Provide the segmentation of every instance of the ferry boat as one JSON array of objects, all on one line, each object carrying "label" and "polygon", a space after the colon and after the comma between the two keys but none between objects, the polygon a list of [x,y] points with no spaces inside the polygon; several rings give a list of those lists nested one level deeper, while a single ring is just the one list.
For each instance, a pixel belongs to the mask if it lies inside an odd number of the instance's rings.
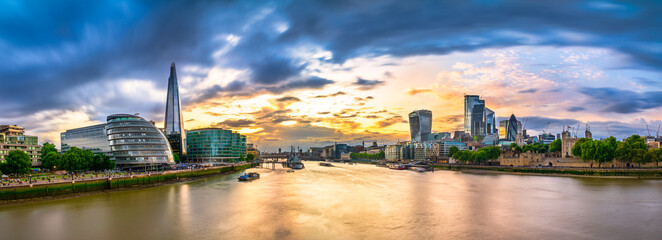
[{"label": "ferry boat", "polygon": [[261,178],[260,177],[259,173],[253,172],[249,173],[245,173],[239,177],[238,178],[239,181],[251,181],[257,179]]},{"label": "ferry boat", "polygon": [[399,170],[403,170],[407,168],[402,164],[394,164],[389,167],[390,169]]}]

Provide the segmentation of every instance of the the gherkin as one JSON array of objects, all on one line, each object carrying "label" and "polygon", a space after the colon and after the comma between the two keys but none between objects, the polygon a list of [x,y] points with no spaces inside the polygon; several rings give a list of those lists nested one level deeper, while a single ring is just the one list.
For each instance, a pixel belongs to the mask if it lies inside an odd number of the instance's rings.
[{"label": "the gherkin", "polygon": [[170,69],[170,75],[168,81],[168,86],[166,108],[164,127],[164,131],[174,153],[181,156],[186,154],[186,140],[181,109],[181,102],[179,94],[177,76],[176,74],[175,63],[173,62]]}]

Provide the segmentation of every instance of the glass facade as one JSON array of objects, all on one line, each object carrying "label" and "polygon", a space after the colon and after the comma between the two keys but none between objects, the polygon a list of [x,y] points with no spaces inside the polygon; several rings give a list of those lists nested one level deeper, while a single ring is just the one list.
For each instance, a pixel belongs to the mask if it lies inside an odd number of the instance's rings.
[{"label": "glass facade", "polygon": [[497,130],[497,127],[496,116],[495,112],[488,108],[485,108],[486,114],[486,122],[485,127],[486,131],[486,135],[489,135],[496,134]]},{"label": "glass facade", "polygon": [[486,114],[485,101],[480,99],[478,95],[464,95],[464,129],[465,133],[469,133],[473,136],[486,136]]},{"label": "glass facade", "polygon": [[112,156],[112,153],[110,149],[108,137],[105,130],[107,124],[103,123],[105,124],[101,124],[75,129],[71,129],[61,133],[61,151],[64,152],[68,151],[72,147],[76,147],[81,149],[90,150],[96,154],[102,153],[109,156]]},{"label": "glass facade", "polygon": [[113,156],[118,166],[128,168],[150,165],[174,164],[174,160],[170,146],[164,134],[151,123],[138,116],[126,114],[116,114],[107,117],[106,132],[109,146]]},{"label": "glass facade", "polygon": [[246,142],[246,137],[230,130],[226,130],[218,128],[207,128],[203,129],[192,130],[187,132],[187,162],[233,162],[239,160],[240,156],[246,157],[246,151],[247,147]]},{"label": "glass facade", "polygon": [[499,134],[499,139],[501,140],[508,141],[512,141],[512,142],[516,141],[517,135],[521,130],[521,122],[517,121],[516,117],[512,114],[509,120],[504,120],[500,121]]},{"label": "glass facade", "polygon": [[164,126],[165,130],[164,132],[175,153],[179,155],[186,155],[186,136],[184,130],[183,119],[181,109],[181,102],[178,90],[178,84],[175,66],[175,63],[171,63],[170,74],[168,81],[168,86],[166,108]]},{"label": "glass facade", "polygon": [[411,139],[412,142],[423,142],[431,140],[430,133],[431,135],[432,112],[428,110],[417,110],[409,114],[409,119]]}]

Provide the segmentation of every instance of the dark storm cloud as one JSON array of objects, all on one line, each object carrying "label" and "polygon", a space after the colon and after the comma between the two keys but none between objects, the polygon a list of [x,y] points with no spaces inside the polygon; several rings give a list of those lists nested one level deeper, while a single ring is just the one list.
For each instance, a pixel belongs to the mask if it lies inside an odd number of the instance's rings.
[{"label": "dark storm cloud", "polygon": [[291,60],[282,58],[268,58],[256,63],[251,65],[252,71],[252,82],[256,83],[267,84],[271,84],[283,82],[289,78],[293,77],[298,76],[305,66],[294,66]]},{"label": "dark storm cloud", "polygon": [[612,88],[583,88],[578,91],[592,98],[585,104],[590,104],[595,109],[602,112],[608,112],[626,114],[641,112],[648,109],[659,108],[662,104],[662,91],[653,91],[637,92]]},{"label": "dark storm cloud", "polygon": [[215,127],[235,128],[237,128],[248,127],[256,123],[255,122],[254,120],[246,119],[228,119],[214,124],[212,125]]},{"label": "dark storm cloud", "polygon": [[358,89],[363,90],[370,90],[383,85],[385,84],[385,81],[377,80],[369,80],[358,77],[356,81],[352,83],[353,85],[358,86]]},{"label": "dark storm cloud", "polygon": [[291,96],[284,96],[286,97],[282,97],[275,100],[275,101],[280,102],[300,102],[301,100],[299,98]]},{"label": "dark storm cloud", "polygon": [[578,107],[574,106],[567,109],[567,110],[571,112],[576,112],[585,110],[586,109],[582,107]]},{"label": "dark storm cloud", "polygon": [[479,1],[393,1],[296,1],[284,8],[284,12],[292,22],[291,26],[282,38],[290,40],[305,38],[313,38],[320,42],[326,43],[326,47],[334,53],[334,60],[340,62],[362,54],[403,56],[437,54],[445,54],[457,51],[471,51],[482,48],[524,45],[575,45],[608,47],[628,54],[640,62],[658,68],[662,67],[662,53],[648,50],[640,44],[654,46],[662,39],[662,31],[651,31],[662,28],[658,15],[662,10],[662,1],[630,1],[626,3],[613,3],[594,1],[492,1],[488,3]]},{"label": "dark storm cloud", "polygon": [[263,88],[268,91],[276,94],[280,94],[286,92],[299,89],[320,89],[327,85],[334,83],[334,81],[318,77],[311,77],[307,79],[291,81],[276,87],[267,87]]}]

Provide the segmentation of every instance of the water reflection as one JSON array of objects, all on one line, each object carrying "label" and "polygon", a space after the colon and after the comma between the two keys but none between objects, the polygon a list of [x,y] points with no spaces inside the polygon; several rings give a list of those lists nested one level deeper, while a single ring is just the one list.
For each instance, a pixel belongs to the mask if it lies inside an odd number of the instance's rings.
[{"label": "water reflection", "polygon": [[469,174],[445,171],[430,173],[391,170],[368,165],[348,165],[338,164],[334,167],[321,167],[311,161],[304,170],[288,173],[283,169],[256,169],[261,175],[261,179],[246,183],[236,181],[236,174],[146,189],[102,194],[86,197],[0,208],[0,231],[4,239],[283,239],[411,239],[415,238],[526,239],[536,238],[589,239],[619,238],[654,239],[662,232],[658,227],[662,222],[662,180],[577,178],[491,174]]}]

